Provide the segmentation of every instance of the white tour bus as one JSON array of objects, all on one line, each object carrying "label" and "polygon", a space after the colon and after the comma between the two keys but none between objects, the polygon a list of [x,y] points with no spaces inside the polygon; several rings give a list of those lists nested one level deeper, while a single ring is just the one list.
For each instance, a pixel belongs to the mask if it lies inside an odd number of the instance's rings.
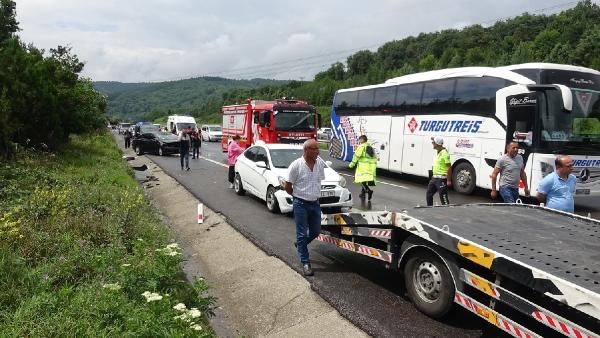
[{"label": "white tour bus", "polygon": [[335,95],[331,114],[332,136],[330,152],[333,157],[350,162],[359,136],[364,133],[373,145],[378,157],[377,168],[426,177],[432,165],[434,154],[430,138],[439,135],[443,137],[452,161],[454,190],[464,193],[471,193],[475,187],[491,188],[490,176],[497,159],[503,154],[506,142],[515,141],[519,142],[532,195],[543,177],[554,170],[555,154],[570,154],[574,161],[574,174],[578,177],[576,197],[600,196],[600,72],[582,67],[542,63],[532,63],[501,67],[470,67],[438,70],[408,75],[388,80],[383,84],[338,90]]}]

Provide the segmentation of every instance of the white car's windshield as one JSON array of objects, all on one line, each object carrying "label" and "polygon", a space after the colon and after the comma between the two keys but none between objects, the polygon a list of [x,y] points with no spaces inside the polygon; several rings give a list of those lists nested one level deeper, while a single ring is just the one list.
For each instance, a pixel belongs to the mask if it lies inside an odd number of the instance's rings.
[{"label": "white car's windshield", "polygon": [[304,155],[302,149],[271,149],[270,152],[271,156],[272,164],[275,168],[287,168],[295,160]]}]

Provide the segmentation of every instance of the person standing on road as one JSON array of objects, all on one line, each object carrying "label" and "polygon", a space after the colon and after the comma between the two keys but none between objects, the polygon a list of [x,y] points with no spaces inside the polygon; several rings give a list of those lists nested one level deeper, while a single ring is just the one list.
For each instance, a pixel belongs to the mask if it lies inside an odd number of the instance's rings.
[{"label": "person standing on road", "polygon": [[190,136],[191,132],[191,128],[186,128],[181,131],[178,137],[180,147],[180,159],[181,169],[184,170],[184,161],[185,163],[185,167],[188,172],[190,170],[189,163],[189,151],[191,143],[191,138]]},{"label": "person standing on road", "polygon": [[[498,159],[491,175],[491,179],[492,189],[490,194],[492,199],[496,199],[499,193],[502,199],[506,203],[515,203],[519,196],[519,183],[521,180],[524,184],[524,188],[525,196],[530,196],[530,191],[528,187],[527,178],[524,168],[524,164],[522,156],[518,154],[519,147],[517,142],[511,142],[506,145],[506,151],[504,155]],[[498,173],[500,173],[499,185],[499,189],[496,191],[496,185]]]},{"label": "person standing on road", "polygon": [[131,144],[132,133],[130,129],[128,128],[127,128],[124,133],[124,137],[125,149],[126,149],[130,148]]},{"label": "person standing on road", "polygon": [[319,148],[316,139],[310,139],[304,142],[303,149],[303,156],[290,163],[284,183],[284,188],[289,194],[293,196],[293,215],[296,227],[296,240],[295,244],[303,269],[304,276],[312,276],[314,273],[311,267],[307,245],[319,235],[321,226],[321,211],[319,201],[321,190],[321,182],[325,177],[325,172],[326,164],[319,156]]},{"label": "person standing on road", "polygon": [[548,208],[550,208],[566,212],[573,213],[574,211],[574,196],[576,188],[576,177],[572,174],[573,168],[573,162],[570,156],[566,155],[558,155],[555,160],[555,171],[542,179],[537,188],[537,198],[540,203],[545,203]]},{"label": "person standing on road", "polygon": [[356,167],[354,182],[362,184],[360,196],[358,197],[363,200],[367,194],[368,196],[368,201],[372,200],[373,190],[369,187],[377,185],[375,180],[377,161],[374,150],[368,142],[366,134],[359,137],[359,144],[354,153],[353,158],[348,168],[352,168]]},{"label": "person standing on road", "polygon": [[452,168],[449,154],[446,148],[443,148],[444,140],[441,136],[431,137],[433,148],[437,151],[432,170],[432,176],[428,185],[426,196],[426,201],[428,206],[433,206],[433,195],[438,191],[440,199],[442,205],[446,205],[449,204],[448,189],[452,184],[451,180],[452,176]]},{"label": "person standing on road", "polygon": [[201,141],[199,132],[196,130],[192,130],[191,135],[190,133],[191,138],[192,152],[192,159],[200,158],[199,157],[199,149],[201,146]]},{"label": "person standing on road", "polygon": [[238,156],[245,150],[240,146],[239,142],[241,138],[239,135],[234,135],[232,140],[229,144],[227,149],[228,159],[229,170],[228,175],[228,180],[230,183],[229,187],[230,189],[234,187],[235,165]]}]

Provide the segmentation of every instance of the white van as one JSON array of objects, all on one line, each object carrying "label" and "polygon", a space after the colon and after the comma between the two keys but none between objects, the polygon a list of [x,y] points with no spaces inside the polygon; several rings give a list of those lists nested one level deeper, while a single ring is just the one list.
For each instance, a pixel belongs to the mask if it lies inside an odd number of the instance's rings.
[{"label": "white van", "polygon": [[218,125],[202,125],[201,130],[201,136],[203,141],[221,141],[222,135],[222,126]]},{"label": "white van", "polygon": [[173,133],[178,134],[182,130],[190,127],[194,130],[198,130],[196,122],[194,117],[189,116],[175,115],[171,115],[173,116],[168,116],[167,125],[168,130]]}]

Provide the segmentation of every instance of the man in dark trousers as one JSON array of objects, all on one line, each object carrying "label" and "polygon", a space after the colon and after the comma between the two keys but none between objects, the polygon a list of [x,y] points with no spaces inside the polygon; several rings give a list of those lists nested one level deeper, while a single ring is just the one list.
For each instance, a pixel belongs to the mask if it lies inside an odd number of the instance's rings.
[{"label": "man in dark trousers", "polygon": [[433,195],[438,191],[440,199],[442,205],[446,205],[449,204],[448,192],[447,188],[451,186],[452,172],[452,168],[450,158],[447,149],[443,147],[444,140],[441,136],[431,137],[433,147],[437,153],[433,165],[432,172],[432,176],[427,189],[426,197],[427,205],[429,206],[433,206]]},{"label": "man in dark trousers", "polygon": [[181,169],[184,170],[184,161],[185,163],[185,167],[188,172],[190,170],[189,163],[189,153],[191,142],[191,128],[186,128],[181,131],[178,137],[180,144],[180,157]]}]

